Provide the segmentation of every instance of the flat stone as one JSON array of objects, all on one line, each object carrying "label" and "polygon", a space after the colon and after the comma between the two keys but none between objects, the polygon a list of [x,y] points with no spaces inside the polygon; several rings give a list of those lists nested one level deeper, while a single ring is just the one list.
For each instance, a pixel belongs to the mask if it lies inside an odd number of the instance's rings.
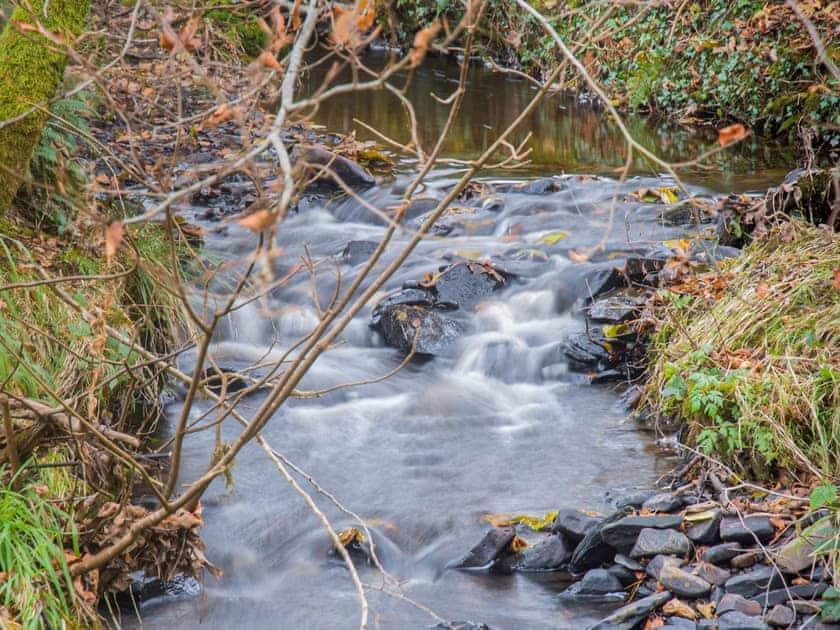
[{"label": "flat stone", "polygon": [[619,551],[626,552],[632,549],[640,532],[645,528],[662,529],[678,529],[683,520],[681,515],[649,515],[647,516],[628,516],[602,526],[600,531],[604,541]]},{"label": "flat stone", "polygon": [[622,494],[614,500],[615,509],[620,510],[626,508],[640,509],[646,500],[658,494],[654,491],[650,490],[643,490]]},{"label": "flat stone", "polygon": [[770,608],[776,605],[788,603],[790,596],[797,600],[814,600],[821,596],[823,592],[827,589],[828,585],[824,583],[809,582],[811,583],[793,585],[786,587],[776,588],[767,592],[763,592],[753,598],[762,608]]},{"label": "flat stone", "polygon": [[482,569],[491,567],[509,548],[510,543],[515,536],[515,529],[511,527],[500,527],[489,530],[478,544],[471,549],[462,559],[453,565],[454,568],[463,569]]},{"label": "flat stone", "polygon": [[644,620],[650,613],[659,608],[672,598],[672,594],[666,590],[642,598],[623,606],[596,624],[589,627],[588,630],[615,630],[619,628],[630,630],[636,627],[639,622]]},{"label": "flat stone", "polygon": [[682,498],[672,493],[659,493],[645,500],[642,505],[643,509],[653,512],[671,512],[682,507],[684,503]]},{"label": "flat stone", "polygon": [[593,569],[588,571],[581,580],[578,587],[577,592],[582,595],[601,595],[622,592],[624,587],[618,578],[605,569]]},{"label": "flat stone", "polygon": [[750,551],[748,552],[737,555],[731,559],[730,564],[734,569],[746,569],[755,565],[758,560],[761,556],[761,553],[757,551]]},{"label": "flat stone", "polygon": [[775,534],[775,529],[767,516],[750,515],[743,518],[743,524],[741,518],[734,516],[726,517],[722,519],[720,527],[720,533],[721,539],[725,542],[737,542],[748,545],[754,545],[757,539],[762,543],[770,540]]},{"label": "flat stone", "polygon": [[659,573],[659,582],[667,589],[679,596],[695,599],[707,595],[711,589],[711,585],[706,581],[679,568],[666,564]]},{"label": "flat stone", "polygon": [[701,545],[711,544],[718,540],[719,536],[719,530],[721,518],[721,514],[720,510],[709,510],[710,518],[696,522],[687,528],[685,532],[688,538],[696,544]]},{"label": "flat stone", "polygon": [[795,622],[796,618],[796,614],[793,609],[780,604],[773,607],[765,616],[765,620],[770,626],[787,628]]},{"label": "flat stone", "polygon": [[587,533],[588,533],[601,524],[603,518],[587,514],[579,510],[567,509],[562,509],[557,512],[552,528],[552,532],[561,534],[571,543],[576,544],[583,540]]},{"label": "flat stone", "polygon": [[[638,317],[645,298],[637,296],[625,295],[617,295],[601,299],[591,304],[587,309],[587,313],[590,320],[600,322],[616,324],[634,319]],[[668,494],[672,501],[674,499],[673,495]]]},{"label": "flat stone", "polygon": [[658,555],[651,559],[646,568],[646,574],[657,581],[664,566],[669,565],[679,568],[683,565],[683,560],[674,556]]},{"label": "flat stone", "polygon": [[671,617],[666,624],[662,626],[662,630],[695,630],[697,626],[696,622],[691,620],[680,617]]},{"label": "flat stone", "polygon": [[736,611],[751,616],[760,616],[763,611],[762,606],[756,602],[735,594],[727,593],[721,598],[716,607],[717,614],[721,615],[727,612]]},{"label": "flat stone", "polygon": [[829,538],[832,534],[832,526],[829,520],[818,522],[803,530],[801,534],[782,546],[774,555],[775,561],[782,570],[789,573],[798,573],[814,566],[814,551],[816,547]]},{"label": "flat stone", "polygon": [[701,563],[693,567],[690,572],[695,574],[714,585],[723,585],[731,576],[730,572],[715,565],[701,562]]},{"label": "flat stone", "polygon": [[678,531],[670,529],[660,529],[646,528],[641,530],[630,553],[631,558],[640,559],[662,554],[684,557],[688,555],[692,548],[691,543],[685,535]]},{"label": "flat stone", "polygon": [[743,552],[743,550],[738,543],[723,543],[709,548],[702,552],[701,557],[701,561],[719,565],[728,563],[733,558]]},{"label": "flat stone", "polygon": [[744,597],[751,598],[768,589],[773,589],[782,586],[782,581],[776,570],[769,566],[763,565],[748,572],[734,576],[728,580],[725,585],[726,592],[740,595]]},{"label": "flat stone", "polygon": [[519,553],[518,557],[513,566],[513,570],[524,572],[541,572],[556,571],[563,568],[571,556],[571,552],[560,535],[552,534],[533,545],[527,547]]},{"label": "flat stone", "polygon": [[732,611],[722,615],[718,618],[717,625],[718,630],[769,630],[769,627],[760,616],[756,617],[746,615],[736,611]]},{"label": "flat stone", "polygon": [[634,559],[630,558],[623,554],[616,554],[614,561],[617,564],[626,568],[631,571],[644,571],[645,567],[640,563]]}]

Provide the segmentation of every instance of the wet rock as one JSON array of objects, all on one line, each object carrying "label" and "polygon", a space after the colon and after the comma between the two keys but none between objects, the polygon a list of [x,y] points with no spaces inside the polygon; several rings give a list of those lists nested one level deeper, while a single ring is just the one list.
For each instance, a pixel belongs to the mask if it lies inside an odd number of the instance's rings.
[{"label": "wet rock", "polygon": [[730,562],[731,566],[736,569],[745,569],[754,565],[761,556],[761,552],[755,551],[745,552],[732,558]]},{"label": "wet rock", "polygon": [[814,549],[828,539],[833,534],[833,527],[829,520],[818,522],[803,530],[801,534],[785,544],[774,554],[775,561],[782,570],[791,573],[797,573],[811,568],[815,564]]},{"label": "wet rock", "polygon": [[633,558],[638,559],[662,554],[686,557],[692,549],[691,543],[685,535],[672,529],[660,529],[646,528],[641,530],[629,555]]},{"label": "wet rock", "polygon": [[365,188],[375,184],[375,179],[360,165],[348,159],[338,155],[321,145],[311,145],[297,144],[292,152],[291,159],[293,164],[302,166],[305,178],[314,180],[314,184],[334,188],[339,188],[339,180],[351,188]]},{"label": "wet rock", "polygon": [[662,626],[662,630],[695,630],[697,626],[696,622],[682,617],[671,617],[666,624]]},{"label": "wet rock", "polygon": [[711,589],[711,585],[706,581],[699,577],[667,563],[660,572],[659,577],[659,582],[667,589],[679,596],[691,598],[698,598],[707,595]]},{"label": "wet rock", "polygon": [[765,616],[765,620],[768,625],[775,627],[781,627],[785,628],[790,626],[796,621],[796,615],[793,609],[780,604],[773,607]]},{"label": "wet rock", "polygon": [[721,514],[720,510],[717,509],[708,511],[710,518],[696,522],[686,529],[686,534],[688,538],[698,545],[705,544],[710,544],[718,539]]},{"label": "wet rock", "polygon": [[598,342],[585,332],[570,335],[563,340],[562,349],[569,361],[569,365],[573,369],[586,370],[592,368],[598,368],[603,369],[613,364],[614,360],[611,354],[603,344]]},{"label": "wet rock", "polygon": [[354,266],[367,261],[378,247],[378,242],[362,240],[353,240],[348,243],[342,251],[340,255],[341,262]]},{"label": "wet rock", "polygon": [[228,393],[234,393],[242,390],[248,387],[252,384],[250,380],[244,377],[241,371],[233,367],[218,365],[213,366],[211,365],[204,370],[201,383],[214,393],[220,393],[224,390]]},{"label": "wet rock", "polygon": [[810,583],[790,585],[786,588],[782,587],[761,593],[753,598],[762,608],[769,608],[779,604],[785,604],[789,602],[791,597],[797,600],[812,600],[821,596],[823,592],[827,589],[827,584],[811,582]]},{"label": "wet rock", "polygon": [[714,261],[719,261],[740,256],[743,251],[738,248],[714,243],[714,244],[703,241],[703,246],[698,246],[696,242],[692,243],[692,247],[689,254],[693,260],[705,264],[710,264]]},{"label": "wet rock", "polygon": [[653,512],[671,512],[682,507],[683,503],[682,498],[671,493],[659,493],[645,500],[641,508]]},{"label": "wet rock", "polygon": [[740,595],[747,598],[751,598],[768,589],[777,588],[782,585],[782,581],[777,572],[771,567],[763,565],[748,572],[734,576],[728,580],[725,585],[726,592]]},{"label": "wet rock", "polygon": [[431,630],[491,630],[489,626],[483,623],[479,623],[471,621],[453,621],[445,623],[440,623],[433,626],[430,626]]},{"label": "wet rock", "polygon": [[732,611],[719,616],[717,623],[718,630],[769,630],[769,626],[766,625],[761,617],[750,616],[740,612]]},{"label": "wet rock", "polygon": [[451,568],[464,569],[485,569],[490,567],[509,551],[509,547],[515,536],[515,529],[511,527],[491,528],[480,542],[475,546],[460,560],[453,564]]},{"label": "wet rock", "polygon": [[655,274],[662,270],[667,262],[674,254],[669,248],[664,247],[660,247],[651,250],[643,255],[636,255],[628,256],[625,263],[624,273],[629,280],[635,284],[644,284],[648,282],[648,276]]},{"label": "wet rock", "polygon": [[597,269],[590,272],[584,277],[583,282],[585,289],[585,293],[589,300],[593,300],[611,291],[628,286],[626,278],[622,271],[613,267]]},{"label": "wet rock", "polygon": [[602,595],[622,592],[624,587],[618,578],[605,569],[592,569],[586,572],[586,573],[578,584],[578,593],[582,595]]},{"label": "wet rock", "polygon": [[560,535],[553,534],[526,548],[519,555],[513,566],[513,570],[524,572],[542,572],[555,571],[564,567],[571,556],[571,552]]},{"label": "wet rock", "polygon": [[[440,199],[430,196],[416,196],[411,199],[402,214],[403,221],[409,221],[420,217],[427,214],[435,209],[440,204]],[[398,210],[398,206],[390,209],[394,214]]]},{"label": "wet rock", "polygon": [[756,602],[735,594],[728,593],[723,595],[716,607],[716,611],[718,615],[733,611],[739,612],[751,616],[760,616],[763,611],[763,607]]},{"label": "wet rock", "polygon": [[730,572],[715,565],[701,562],[700,564],[695,566],[691,571],[693,573],[714,585],[720,586],[724,584],[731,576]]},{"label": "wet rock", "polygon": [[617,564],[631,571],[643,571],[644,567],[641,563],[622,554],[616,554],[614,561]]},{"label": "wet rock", "polygon": [[596,527],[591,529],[576,547],[569,564],[569,570],[573,573],[579,573],[599,566],[612,560],[615,554],[615,550],[611,546],[604,542],[599,528]]},{"label": "wet rock", "polygon": [[645,301],[643,297],[635,296],[613,296],[601,299],[594,302],[587,308],[587,312],[589,319],[599,322],[610,323],[619,323],[631,320],[637,318],[640,312],[641,307]]},{"label": "wet rock", "polygon": [[624,588],[638,581],[634,573],[634,572],[619,564],[615,564],[607,569],[608,572],[617,578],[622,584]]},{"label": "wet rock", "polygon": [[379,309],[376,318],[377,324],[373,326],[380,331],[387,345],[409,353],[417,337],[416,353],[422,355],[445,355],[463,331],[461,325],[456,321],[437,312],[420,306],[410,305],[394,305]]},{"label": "wet rock", "polygon": [[591,626],[586,630],[632,630],[652,612],[658,609],[671,599],[672,595],[669,591],[662,591],[642,598],[621,607],[595,625]]},{"label": "wet rock", "polygon": [[490,265],[479,263],[469,263],[464,262],[452,264],[440,271],[432,287],[436,295],[436,302],[456,306],[462,309],[470,309],[483,299],[502,287],[505,283],[505,278]]},{"label": "wet rock", "polygon": [[628,516],[602,526],[601,533],[603,540],[617,550],[623,552],[627,552],[632,549],[640,532],[645,528],[662,529],[677,529],[682,522],[682,515],[649,515],[647,516]]},{"label": "wet rock", "polygon": [[657,555],[649,561],[645,570],[650,577],[658,581],[662,570],[666,565],[673,566],[678,568],[682,566],[684,560],[673,556],[661,555]]},{"label": "wet rock", "polygon": [[508,192],[513,192],[525,194],[540,195],[544,195],[560,191],[565,188],[565,184],[559,179],[552,177],[548,177],[513,185]]},{"label": "wet rock", "polygon": [[622,494],[613,500],[616,509],[632,508],[639,509],[643,506],[645,501],[657,494],[656,491],[646,490]]},{"label": "wet rock", "polygon": [[720,530],[721,539],[725,542],[738,542],[742,544],[752,545],[755,544],[756,538],[761,542],[768,542],[775,534],[775,529],[767,516],[762,516],[753,515],[743,517],[743,524],[741,518],[736,516],[726,517],[721,521]]},{"label": "wet rock", "polygon": [[565,509],[558,510],[552,528],[552,532],[561,534],[569,541],[574,544],[579,543],[588,533],[601,524],[604,518],[587,514],[579,510]]}]

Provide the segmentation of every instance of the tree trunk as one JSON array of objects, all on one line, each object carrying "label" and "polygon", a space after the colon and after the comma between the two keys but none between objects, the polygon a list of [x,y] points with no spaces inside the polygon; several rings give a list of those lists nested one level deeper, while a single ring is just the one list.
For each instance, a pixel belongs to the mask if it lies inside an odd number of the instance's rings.
[{"label": "tree trunk", "polygon": [[28,0],[29,11],[20,6],[14,10],[0,38],[0,215],[8,209],[25,176],[30,159],[48,119],[49,102],[55,95],[62,82],[67,59],[65,47],[38,33],[38,24],[69,44],[83,29],[85,19],[90,8],[91,0],[47,0],[45,17],[44,11],[45,0]]}]

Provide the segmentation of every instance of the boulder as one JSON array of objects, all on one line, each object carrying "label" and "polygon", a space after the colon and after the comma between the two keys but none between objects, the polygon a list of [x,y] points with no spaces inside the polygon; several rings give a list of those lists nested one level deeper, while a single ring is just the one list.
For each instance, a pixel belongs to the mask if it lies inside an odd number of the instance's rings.
[{"label": "boulder", "polygon": [[552,528],[552,532],[561,534],[569,541],[574,544],[579,543],[589,532],[598,527],[604,519],[601,517],[591,515],[579,510],[569,509],[558,509]]},{"label": "boulder", "polygon": [[659,493],[645,500],[642,505],[642,509],[652,512],[671,512],[683,507],[683,499],[679,496],[672,493]]},{"label": "boulder", "polygon": [[630,553],[630,557],[636,559],[651,557],[661,554],[685,557],[690,553],[692,546],[688,538],[679,531],[668,529],[660,529],[646,528],[641,530]]},{"label": "boulder", "polygon": [[490,265],[485,263],[459,262],[444,268],[436,275],[431,286],[436,295],[436,303],[463,309],[470,309],[504,285],[506,281],[505,277]]},{"label": "boulder", "polygon": [[604,524],[601,528],[601,534],[604,541],[619,551],[627,552],[632,549],[641,530],[648,528],[659,529],[678,529],[683,520],[681,515],[647,515],[645,516],[627,516],[616,521]]},{"label": "boulder", "polygon": [[344,157],[340,156],[321,145],[297,144],[290,155],[293,164],[301,168],[306,179],[314,180],[313,185],[340,189],[339,180],[351,188],[366,188],[375,184],[375,180],[368,171],[358,164]]},{"label": "boulder", "polygon": [[489,568],[510,551],[510,544],[515,536],[515,529],[511,527],[491,528],[480,542],[475,546],[460,560],[452,564],[452,568],[463,569],[485,569]]},{"label": "boulder", "polygon": [[460,323],[433,310],[415,305],[394,305],[378,309],[376,316],[378,324],[374,326],[380,331],[386,344],[408,353],[414,345],[415,337],[417,340],[416,353],[422,355],[440,355],[447,354],[455,340],[462,334],[463,329]]},{"label": "boulder", "polygon": [[571,552],[560,535],[552,534],[533,545],[527,547],[519,553],[513,565],[513,570],[524,572],[541,572],[556,571],[562,569],[571,557]]},{"label": "boulder", "polygon": [[707,595],[711,589],[711,585],[706,581],[679,568],[669,564],[666,564],[659,573],[659,582],[667,589],[679,596],[695,599]]},{"label": "boulder", "polygon": [[[693,516],[692,523],[686,530],[687,537],[697,545],[710,544],[718,540],[721,515],[720,509],[713,509]],[[696,520],[701,516],[708,517],[701,520]]]}]

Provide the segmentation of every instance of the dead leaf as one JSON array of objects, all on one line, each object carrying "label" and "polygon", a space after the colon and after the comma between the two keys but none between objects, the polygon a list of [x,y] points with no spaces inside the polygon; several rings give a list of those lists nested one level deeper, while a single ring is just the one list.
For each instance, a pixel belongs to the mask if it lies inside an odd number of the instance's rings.
[{"label": "dead leaf", "polygon": [[242,107],[233,107],[225,103],[221,103],[216,109],[206,120],[206,124],[210,126],[216,126],[229,121],[235,118],[242,113]]},{"label": "dead leaf", "polygon": [[748,133],[743,124],[734,124],[718,130],[718,133],[720,146],[724,146],[740,140],[746,137]]},{"label": "dead leaf", "polygon": [[437,35],[441,28],[441,22],[436,19],[427,27],[419,31],[414,38],[412,51],[410,56],[411,60],[411,65],[414,67],[418,66],[424,59],[431,43]]},{"label": "dead leaf", "polygon": [[514,536],[510,543],[510,548],[514,553],[518,553],[529,546],[527,542],[523,539],[518,536]]},{"label": "dead leaf", "polygon": [[686,603],[676,598],[673,598],[666,603],[663,608],[663,612],[667,615],[672,616],[676,616],[692,620],[696,619],[697,613]]},{"label": "dead leaf", "polygon": [[761,298],[766,298],[770,292],[769,287],[766,282],[761,282],[756,288],[756,295]]},{"label": "dead leaf", "polygon": [[364,537],[361,531],[356,528],[348,528],[338,533],[339,542],[340,542],[342,546],[346,547],[354,542],[364,543]]},{"label": "dead leaf", "polygon": [[716,606],[715,602],[709,602],[707,603],[700,603],[696,604],[696,608],[705,619],[711,619],[714,617]]},{"label": "dead leaf", "polygon": [[105,244],[106,264],[110,267],[114,256],[116,253],[122,240],[124,232],[124,225],[119,221],[113,221],[105,228]]},{"label": "dead leaf", "polygon": [[301,4],[301,0],[295,0],[293,7],[291,11],[291,16],[292,30],[296,31],[300,28],[301,24],[300,12]]},{"label": "dead leaf", "polygon": [[277,214],[265,209],[261,209],[237,220],[237,223],[247,228],[253,232],[258,233],[270,226],[277,219]]},{"label": "dead leaf", "polygon": [[833,287],[839,291],[840,291],[840,269],[836,269],[833,273]]},{"label": "dead leaf", "polygon": [[263,50],[257,58],[257,63],[267,68],[274,70],[282,73],[283,67],[272,52],[269,50]]},{"label": "dead leaf", "polygon": [[577,252],[576,250],[569,250],[568,255],[571,260],[576,263],[584,263],[588,261],[588,256],[584,253]]}]

